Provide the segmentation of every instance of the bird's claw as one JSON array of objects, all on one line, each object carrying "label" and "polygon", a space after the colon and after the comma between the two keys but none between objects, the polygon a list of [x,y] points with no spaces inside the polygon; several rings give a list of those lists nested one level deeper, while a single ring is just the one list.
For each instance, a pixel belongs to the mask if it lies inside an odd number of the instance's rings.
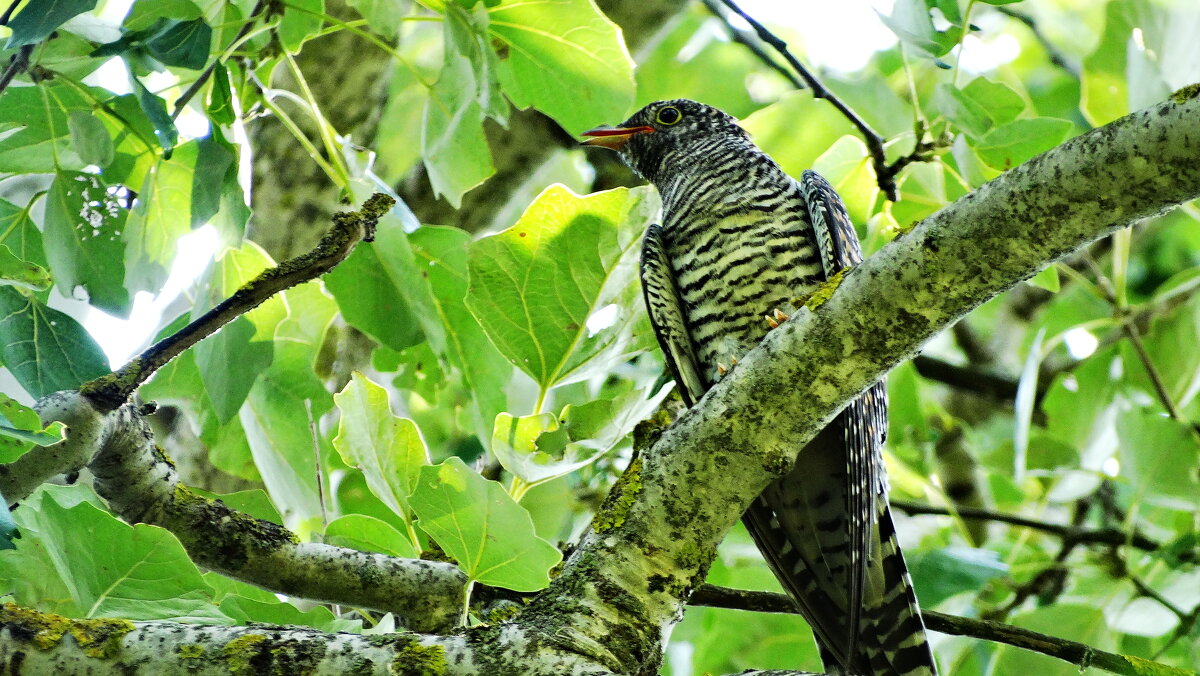
[{"label": "bird's claw", "polygon": [[776,308],[771,315],[764,315],[765,320],[771,329],[777,328],[782,322],[787,321],[791,316]]}]

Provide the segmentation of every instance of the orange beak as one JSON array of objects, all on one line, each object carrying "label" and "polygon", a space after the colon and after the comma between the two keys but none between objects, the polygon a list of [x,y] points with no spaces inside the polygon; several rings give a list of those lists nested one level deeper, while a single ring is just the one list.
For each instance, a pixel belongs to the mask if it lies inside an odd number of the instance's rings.
[{"label": "orange beak", "polygon": [[583,141],[581,145],[600,146],[619,151],[634,135],[644,133],[652,133],[656,130],[652,126],[625,127],[603,127],[590,130],[582,133],[587,139]]}]

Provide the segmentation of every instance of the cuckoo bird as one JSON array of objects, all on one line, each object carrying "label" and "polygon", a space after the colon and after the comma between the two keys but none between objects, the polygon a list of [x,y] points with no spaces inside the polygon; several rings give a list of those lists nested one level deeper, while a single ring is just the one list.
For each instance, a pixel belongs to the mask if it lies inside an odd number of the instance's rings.
[{"label": "cuckoo bird", "polygon": [[[612,148],[635,172],[657,187],[662,199],[662,224],[649,226],[644,238],[640,268],[645,303],[659,342],[685,403],[691,406],[733,365],[822,282],[862,260],[858,238],[838,194],[819,174],[806,170],[797,182],[755,145],[734,118],[710,106],[682,99],[649,104],[620,125],[586,131],[584,144]],[[812,628],[827,670],[859,675],[930,675],[936,673],[922,621],[889,511],[881,450],[887,425],[886,388],[881,380],[854,401],[799,453],[794,469],[768,486],[742,518],[767,562]]]}]

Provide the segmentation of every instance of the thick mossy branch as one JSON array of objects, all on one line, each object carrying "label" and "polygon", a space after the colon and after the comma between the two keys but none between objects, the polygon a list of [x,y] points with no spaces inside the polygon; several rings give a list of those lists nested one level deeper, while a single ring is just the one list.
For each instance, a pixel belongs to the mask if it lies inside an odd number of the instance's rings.
[{"label": "thick mossy branch", "polygon": [[114,373],[95,379],[81,386],[80,392],[89,397],[102,411],[112,411],[124,404],[138,387],[158,370],[184,351],[282,291],[325,274],[346,258],[360,241],[372,241],[378,220],[395,204],[395,199],[377,192],[366,200],[359,211],[338,213],[333,216],[333,225],[313,250],[265,270],[226,299],[176,333],[155,344]]}]

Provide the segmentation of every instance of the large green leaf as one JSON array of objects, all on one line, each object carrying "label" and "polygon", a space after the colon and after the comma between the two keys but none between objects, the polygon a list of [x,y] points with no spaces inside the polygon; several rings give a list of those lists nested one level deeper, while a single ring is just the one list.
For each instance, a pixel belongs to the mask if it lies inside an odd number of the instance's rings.
[{"label": "large green leaf", "polygon": [[187,142],[177,147],[169,160],[164,159],[152,167],[138,193],[138,202],[129,214],[122,236],[127,248],[125,258],[125,285],[130,289],[156,291],[165,283],[175,256],[177,240],[191,229],[192,195],[198,151],[197,142]]},{"label": "large green leaf", "polygon": [[[257,378],[272,363],[276,325],[286,316],[287,309],[280,297],[276,296],[229,324],[194,348],[195,359],[209,398],[221,422],[226,422],[235,415]],[[200,317],[207,308],[226,298],[273,262],[259,247],[248,243],[239,250],[227,250],[210,269],[198,295],[207,301],[197,305],[193,311],[193,318]]]},{"label": "large green leaf", "polygon": [[128,314],[131,298],[124,284],[124,264],[125,246],[122,236],[128,214],[98,175],[69,171],[59,171],[47,192],[44,220],[45,247],[52,274],[61,292],[69,297],[76,286],[81,286],[88,291],[90,304],[123,317]]},{"label": "large green leaf", "polygon": [[279,24],[278,32],[280,43],[290,52],[295,53],[299,51],[303,43],[316,35],[323,25],[324,0],[290,0]]},{"label": "large green leaf", "polygon": [[373,246],[358,246],[345,261],[322,279],[336,300],[343,317],[347,322],[393,350],[400,351],[419,343],[423,337],[420,324],[414,316],[404,296],[392,281],[382,264]]},{"label": "large green leaf", "polygon": [[389,392],[355,371],[349,384],[333,398],[341,414],[337,437],[332,441],[345,463],[362,471],[372,492],[407,522],[412,519],[409,498],[416,486],[421,467],[430,462],[427,449],[416,426],[411,419],[396,416],[392,411]]},{"label": "large green leaf", "polygon": [[96,6],[96,0],[29,0],[17,15],[9,21],[8,25],[12,33],[5,48],[11,48],[36,43],[46,38],[59,26],[75,16],[92,9]]},{"label": "large green leaf", "polygon": [[532,106],[552,117],[570,133],[577,134],[591,127],[619,122],[633,103],[635,89],[632,61],[627,51],[619,28],[600,12],[592,0],[506,0],[489,9],[491,34],[500,44],[500,78],[507,96],[520,108]]},{"label": "large green leaf", "polygon": [[472,580],[518,591],[535,591],[549,584],[549,570],[562,559],[555,546],[536,536],[529,514],[511,498],[500,484],[484,479],[455,456],[438,465],[422,467],[416,490],[411,497],[411,504],[419,519],[418,523],[459,565]]},{"label": "large green leaf", "polygon": [[1171,419],[1161,414],[1134,409],[1121,412],[1116,422],[1121,475],[1128,478],[1142,499],[1193,512],[1200,504],[1200,477],[1194,469],[1200,465],[1200,449],[1195,430],[1189,429],[1189,425]]},{"label": "large green leaf", "polygon": [[70,113],[68,121],[72,142],[78,155],[83,162],[103,168],[113,160],[114,152],[111,134],[104,124],[94,115],[83,111],[75,110]]},{"label": "large green leaf", "polygon": [[445,53],[443,66],[437,82],[432,87],[426,100],[422,132],[422,156],[433,190],[457,208],[462,195],[494,173],[489,147],[483,133],[482,124],[492,97],[491,71],[486,67],[486,52],[480,50],[473,39],[471,15],[457,7],[449,7],[445,22]]},{"label": "large green leaf", "polygon": [[0,286],[0,360],[31,396],[38,397],[60,390],[76,388],[84,382],[109,372],[108,361],[98,345],[76,320],[57,310],[50,308],[10,287]]},{"label": "large green leaf", "polygon": [[[0,130],[14,130],[0,139],[0,171],[52,173],[60,169],[81,169],[86,166],[75,151],[71,138],[68,118],[72,111],[92,112],[92,106],[80,92],[66,85],[50,81],[31,87],[11,87],[3,92],[3,103],[0,107]],[[89,90],[95,95],[98,90]]]},{"label": "large green leaf", "polygon": [[[588,327],[588,318],[630,289],[635,276],[634,263],[640,237],[656,207],[644,189],[618,189],[581,197],[556,184],[546,189],[512,228],[473,243],[470,248],[470,286],[466,298],[468,307],[504,356],[531,376],[544,390],[578,376],[589,361],[601,356],[620,356],[628,341],[627,322],[617,321],[610,327],[592,332]],[[630,304],[618,309],[618,318],[627,320],[637,312]]]},{"label": "large green leaf", "polygon": [[374,247],[382,265],[398,291],[405,297],[434,352],[458,371],[476,403],[469,410],[475,432],[481,440],[490,439],[494,417],[507,408],[506,386],[512,374],[512,368],[487,337],[464,303],[468,287],[467,247],[471,235],[461,230],[445,227],[422,227],[408,236],[394,217],[387,217],[380,222]]},{"label": "large green leaf", "polygon": [[1018,93],[1003,83],[992,82],[983,77],[978,77],[961,89],[949,83],[939,84],[934,101],[943,114],[965,132],[976,137],[984,135],[989,129],[1015,120],[1026,107],[1025,102]]},{"label": "large green leaf", "polygon": [[0,575],[19,603],[81,618],[109,617],[171,620],[225,624],[231,621],[212,603],[212,592],[176,537],[160,527],[141,524],[130,526],[86,501],[67,506],[71,498],[54,489],[36,494],[14,514],[23,534],[14,552],[0,552]]},{"label": "large green leaf", "polygon": [[1045,151],[1058,145],[1067,138],[1074,128],[1073,122],[1051,118],[1035,118],[1033,119],[1018,119],[992,129],[980,139],[975,148],[981,159],[994,168],[1005,170],[1018,165]]},{"label": "large green leaf", "polygon": [[304,519],[317,519],[322,514],[317,487],[317,463],[322,462],[322,476],[329,475],[329,459],[333,452],[329,438],[313,425],[334,407],[332,397],[313,370],[320,340],[336,311],[336,305],[323,292],[318,284],[308,284],[288,290],[283,296],[289,315],[275,329],[274,360],[254,384],[239,415],[256,466],[272,498],[291,527],[298,527]]},{"label": "large green leaf", "polygon": [[924,606],[932,607],[959,593],[976,591],[993,579],[1007,577],[1009,569],[995,551],[959,546],[952,546],[917,554],[909,559],[909,566],[918,597]]},{"label": "large green leaf", "polygon": [[375,552],[405,558],[416,558],[419,554],[408,537],[386,522],[367,515],[357,514],[348,514],[329,523],[325,531],[324,543],[346,547],[362,551]]}]

